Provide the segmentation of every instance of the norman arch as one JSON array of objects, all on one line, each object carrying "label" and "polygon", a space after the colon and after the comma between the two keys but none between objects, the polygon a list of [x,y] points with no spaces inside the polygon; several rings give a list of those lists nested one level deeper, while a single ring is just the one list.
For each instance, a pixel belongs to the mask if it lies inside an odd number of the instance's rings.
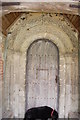
[{"label": "norman arch", "polygon": [[[9,30],[11,33],[11,34],[8,39],[8,48],[7,67],[9,66],[8,70],[12,69],[11,70],[10,76],[6,77],[6,81],[9,87],[9,81],[12,80],[11,83],[11,92],[10,100],[6,100],[6,106],[8,106],[8,102],[10,101],[10,102],[9,106],[11,111],[13,111],[13,116],[18,117],[23,117],[25,112],[25,107],[26,103],[25,98],[25,94],[26,68],[26,62],[27,58],[26,56],[26,52],[31,44],[36,40],[39,39],[47,39],[54,43],[58,48],[59,50],[59,77],[60,85],[59,104],[59,115],[61,118],[65,117],[67,118],[69,114],[70,110],[71,111],[73,112],[78,110],[78,105],[77,101],[78,97],[77,90],[78,92],[77,84],[78,80],[77,76],[78,78],[78,55],[77,51],[78,51],[77,47],[78,43],[78,40],[75,34],[70,27],[70,26],[67,25],[66,20],[62,21],[61,22],[62,17],[60,16],[55,16],[53,13],[51,18],[48,14],[46,14],[44,15],[43,22],[42,19],[42,14],[40,13],[38,14],[34,13],[27,14],[25,14],[19,18]],[[72,92],[72,89],[75,89],[75,93]],[[25,19],[23,20],[21,19],[24,15]],[[76,98],[74,98],[74,94],[76,93]],[[73,80],[77,82],[74,84]],[[7,91],[7,88],[5,88],[5,91]],[[67,98],[69,98],[69,101],[67,101]],[[76,69],[76,73],[75,74],[75,69]],[[6,70],[6,74],[7,76],[7,72]],[[7,94],[9,94],[8,91]],[[63,104],[60,103],[64,102],[63,103]],[[74,47],[75,45],[75,49]],[[16,102],[17,100],[17,104]],[[70,105],[71,103],[71,107]],[[76,107],[75,105],[76,103]],[[16,107],[17,105],[17,109]]]}]

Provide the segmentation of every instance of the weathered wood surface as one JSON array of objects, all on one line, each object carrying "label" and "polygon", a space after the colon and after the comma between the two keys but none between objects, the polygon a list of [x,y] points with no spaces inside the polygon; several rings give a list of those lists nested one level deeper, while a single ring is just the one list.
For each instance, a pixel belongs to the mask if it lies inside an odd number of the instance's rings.
[{"label": "weathered wood surface", "polygon": [[78,1],[74,1],[76,2],[14,2],[10,3],[12,2],[9,2],[5,3],[7,2],[2,2],[2,9],[3,13],[6,13],[4,14],[11,12],[44,12],[57,13],[55,12],[60,13],[73,14],[80,15],[79,9],[80,11],[80,5]]},{"label": "weathered wood surface", "polygon": [[53,108],[58,109],[58,81],[56,81],[56,76],[58,76],[58,53],[57,49],[55,45],[48,41],[42,40],[40,40],[32,44],[29,50],[28,51],[28,60],[27,69],[26,86],[26,107],[27,107],[26,109],[37,106],[49,105],[50,106]]}]

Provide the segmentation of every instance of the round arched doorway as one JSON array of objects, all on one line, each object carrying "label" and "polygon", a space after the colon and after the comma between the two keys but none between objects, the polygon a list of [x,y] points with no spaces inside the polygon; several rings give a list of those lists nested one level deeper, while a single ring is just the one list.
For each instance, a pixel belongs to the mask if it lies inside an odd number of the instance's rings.
[{"label": "round arched doorway", "polygon": [[47,105],[58,110],[59,102],[59,81],[58,77],[59,71],[59,53],[58,49],[54,43],[49,40],[44,39],[40,39],[33,42],[28,49],[27,53],[27,57],[26,74],[26,111],[29,108],[34,107]]}]

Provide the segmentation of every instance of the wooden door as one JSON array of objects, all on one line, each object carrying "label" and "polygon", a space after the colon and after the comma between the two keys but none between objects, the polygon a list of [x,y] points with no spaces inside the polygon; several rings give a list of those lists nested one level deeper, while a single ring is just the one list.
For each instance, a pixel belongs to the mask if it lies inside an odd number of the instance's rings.
[{"label": "wooden door", "polygon": [[56,46],[51,42],[47,40],[38,40],[32,44],[31,45],[28,50],[27,55],[27,66],[26,83],[26,109],[37,106],[42,106],[47,105],[53,108],[58,109],[58,78],[57,80],[58,72],[58,51]]}]

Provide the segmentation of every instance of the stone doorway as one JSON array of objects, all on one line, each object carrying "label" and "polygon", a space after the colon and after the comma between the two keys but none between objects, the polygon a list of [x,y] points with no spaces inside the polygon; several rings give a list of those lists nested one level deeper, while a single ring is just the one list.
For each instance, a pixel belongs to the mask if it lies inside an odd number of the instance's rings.
[{"label": "stone doorway", "polygon": [[50,41],[45,39],[41,39],[33,42],[30,46],[27,53],[27,68],[26,73],[27,71],[26,84],[26,109],[33,107],[47,105],[58,110],[59,100],[59,85],[58,76],[59,72],[58,71],[59,61],[58,50],[55,44],[54,44]]}]

